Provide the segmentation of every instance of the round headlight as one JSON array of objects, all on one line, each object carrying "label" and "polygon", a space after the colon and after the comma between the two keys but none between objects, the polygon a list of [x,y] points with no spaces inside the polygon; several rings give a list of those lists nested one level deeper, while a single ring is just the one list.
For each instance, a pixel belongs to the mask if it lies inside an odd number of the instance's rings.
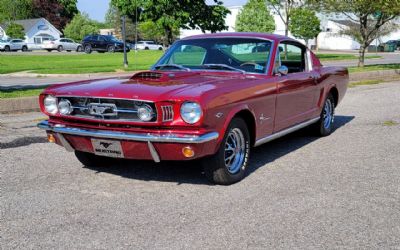
[{"label": "round headlight", "polygon": [[49,95],[45,97],[44,102],[45,111],[49,113],[49,114],[53,114],[53,115],[57,113],[58,112],[57,103],[57,98],[53,96]]},{"label": "round headlight", "polygon": [[58,107],[59,113],[63,115],[68,115],[72,113],[73,109],[71,104],[69,100],[63,99],[62,98],[60,102],[59,100]]},{"label": "round headlight", "polygon": [[150,121],[153,117],[153,113],[154,115],[152,108],[148,105],[144,105],[140,107],[139,106],[138,111],[137,109],[139,119],[143,121]]},{"label": "round headlight", "polygon": [[180,111],[182,119],[187,123],[192,124],[193,124],[199,121],[202,115],[202,111],[200,106],[198,103],[192,102],[186,102],[182,104]]}]

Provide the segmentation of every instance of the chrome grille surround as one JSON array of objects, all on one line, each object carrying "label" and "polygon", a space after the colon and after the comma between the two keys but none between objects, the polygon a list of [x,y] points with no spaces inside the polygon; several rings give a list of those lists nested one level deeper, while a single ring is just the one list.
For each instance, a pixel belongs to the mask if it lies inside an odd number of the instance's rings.
[{"label": "chrome grille surround", "polygon": [[[99,121],[122,121],[137,122],[148,123],[157,122],[157,110],[155,105],[153,102],[147,101],[127,99],[123,99],[102,97],[89,97],[67,96],[57,96],[58,100],[65,99],[69,101],[72,105],[73,111],[70,115],[62,115],[64,116],[74,118],[82,118],[94,120]],[[146,122],[141,120],[138,116],[138,109],[143,105],[147,105],[152,108],[154,114],[151,120]]]},{"label": "chrome grille surround", "polygon": [[162,121],[165,122],[172,121],[174,117],[173,105],[172,107],[172,105],[169,105],[165,106],[161,106],[162,112],[163,113],[162,116]]}]

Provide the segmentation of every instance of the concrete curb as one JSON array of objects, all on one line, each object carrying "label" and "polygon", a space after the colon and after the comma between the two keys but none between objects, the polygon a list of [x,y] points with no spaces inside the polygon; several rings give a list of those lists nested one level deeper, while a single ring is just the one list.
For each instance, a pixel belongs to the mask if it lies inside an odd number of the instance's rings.
[{"label": "concrete curb", "polygon": [[29,97],[13,98],[0,99],[0,113],[9,113],[22,112],[35,111],[39,111],[40,109],[39,104],[39,100],[37,96],[33,97]]},{"label": "concrete curb", "polygon": [[386,79],[384,80],[394,79],[398,78],[400,75],[400,69],[394,69],[392,70],[383,70],[364,72],[358,72],[350,73],[349,78],[350,81],[358,81],[369,80]]},{"label": "concrete curb", "polygon": [[0,78],[25,77],[23,78],[37,78],[56,77],[60,77],[58,78],[67,77],[74,77],[78,76],[84,78],[92,79],[93,78],[99,78],[118,77],[122,77],[132,75],[137,71],[116,72],[102,73],[97,73],[75,74],[46,74],[32,73],[29,71],[23,71],[25,72],[20,72],[5,74],[0,74]]}]

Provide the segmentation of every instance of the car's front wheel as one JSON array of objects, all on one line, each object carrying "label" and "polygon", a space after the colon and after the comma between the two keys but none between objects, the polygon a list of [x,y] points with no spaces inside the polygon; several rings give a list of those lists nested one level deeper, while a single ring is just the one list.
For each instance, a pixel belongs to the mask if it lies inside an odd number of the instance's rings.
[{"label": "car's front wheel", "polygon": [[250,137],[247,125],[243,119],[239,118],[234,118],[231,122],[216,154],[203,160],[203,166],[206,177],[212,182],[217,184],[226,185],[232,184],[242,180],[245,176],[249,158],[250,150]]},{"label": "car's front wheel", "polygon": [[84,48],[84,50],[86,54],[90,54],[92,51],[92,49],[90,45],[86,45]]},{"label": "car's front wheel", "polygon": [[59,51],[57,52],[62,52],[63,50],[63,46],[59,45],[61,46],[58,46],[57,50]]},{"label": "car's front wheel", "polygon": [[27,52],[28,50],[27,46],[23,46],[22,48],[22,52]]},{"label": "car's front wheel", "polygon": [[91,153],[79,151],[75,151],[76,158],[85,166],[90,167],[100,167],[105,166],[110,163],[111,159],[106,157],[96,155]]},{"label": "car's front wheel", "polygon": [[5,46],[4,51],[8,52],[12,51],[11,50],[9,46]]},{"label": "car's front wheel", "polygon": [[320,115],[320,119],[314,126],[316,133],[320,136],[327,136],[331,134],[333,130],[334,122],[335,101],[335,100],[332,94],[329,94],[326,99],[321,113]]}]

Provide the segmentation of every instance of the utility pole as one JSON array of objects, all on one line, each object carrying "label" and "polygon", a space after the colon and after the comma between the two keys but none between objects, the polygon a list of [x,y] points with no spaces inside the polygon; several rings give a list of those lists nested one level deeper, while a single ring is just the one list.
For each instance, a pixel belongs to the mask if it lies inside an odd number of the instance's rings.
[{"label": "utility pole", "polygon": [[122,18],[122,32],[124,47],[124,67],[127,68],[128,68],[127,49],[126,51],[126,15],[123,15]]}]

